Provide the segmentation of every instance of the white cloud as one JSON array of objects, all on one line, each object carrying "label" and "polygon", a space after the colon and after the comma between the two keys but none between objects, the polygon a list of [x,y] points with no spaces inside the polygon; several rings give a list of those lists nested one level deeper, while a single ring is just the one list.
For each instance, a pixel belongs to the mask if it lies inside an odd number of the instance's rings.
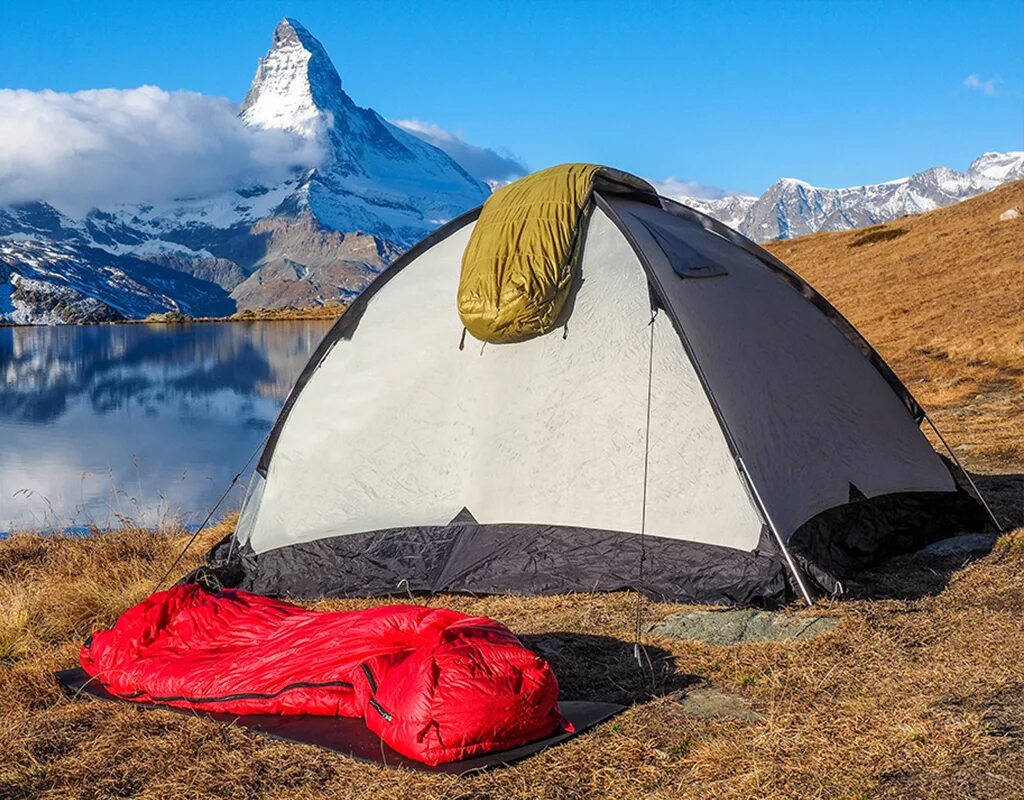
[{"label": "white cloud", "polygon": [[998,93],[998,85],[1003,81],[998,77],[994,77],[984,80],[977,74],[970,74],[963,80],[963,86],[980,91],[987,96],[996,96]]},{"label": "white cloud", "polygon": [[503,184],[526,174],[530,171],[523,162],[510,153],[473,145],[464,140],[461,135],[452,133],[432,123],[413,119],[392,121],[395,125],[444,151],[473,176],[494,186]]},{"label": "white cloud", "polygon": [[284,178],[292,169],[315,165],[324,157],[317,143],[284,131],[248,128],[238,119],[236,106],[227,100],[184,91],[170,92],[151,86],[125,90],[104,89],[67,93],[48,91],[0,90],[0,204],[44,200],[73,215],[120,202],[157,202],[224,191],[251,182],[270,183]]},{"label": "white cloud", "polygon": [[661,180],[647,178],[648,182],[663,196],[677,200],[685,198],[716,199],[725,196],[726,192],[720,188],[694,181],[686,181],[670,176]]}]

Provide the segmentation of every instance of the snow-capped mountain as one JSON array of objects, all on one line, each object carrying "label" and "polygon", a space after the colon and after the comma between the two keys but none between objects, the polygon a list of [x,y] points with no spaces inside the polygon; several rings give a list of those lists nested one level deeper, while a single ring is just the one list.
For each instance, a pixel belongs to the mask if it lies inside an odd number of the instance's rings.
[{"label": "snow-capped mountain", "polygon": [[677,198],[682,202],[712,217],[737,230],[742,230],[742,226],[752,206],[760,199],[756,196],[744,195],[727,195],[721,198],[707,199],[701,199],[682,196]]},{"label": "snow-capped mountain", "polygon": [[315,304],[354,297],[405,248],[448,219],[483,202],[490,190],[442,151],[387,122],[374,110],[357,106],[342,88],[342,81],[322,45],[298,22],[286,18],[275,28],[271,50],[261,60],[239,113],[244,124],[254,128],[284,130],[310,141],[322,156],[316,166],[296,168],[289,178],[273,186],[247,185],[218,195],[179,199],[162,204],[124,205],[95,209],[78,218],[40,201],[0,209],[0,321],[53,323],[131,318],[169,309],[200,315],[229,313],[237,308]]},{"label": "snow-capped mountain", "polygon": [[439,224],[482,202],[490,191],[443,152],[384,120],[376,111],[358,107],[344,91],[339,76],[322,45],[298,22],[285,18],[275,30],[272,49],[260,62],[250,90],[241,106],[241,118],[253,127],[283,129],[322,142],[329,156],[323,165],[303,176],[285,201],[291,209],[308,210],[324,226],[333,230],[366,232],[398,245],[409,246]]},{"label": "snow-capped mountain", "polygon": [[1024,152],[984,153],[971,164],[966,172],[959,172],[946,167],[935,167],[905,178],[878,184],[839,189],[821,188],[793,178],[782,178],[759,197],[736,195],[715,199],[679,198],[682,202],[719,220],[757,241],[788,238],[821,231],[836,231],[885,223],[899,217],[944,207],[976,195],[1008,181],[1024,179]]},{"label": "snow-capped mountain", "polygon": [[[490,192],[446,153],[352,101],[322,44],[298,22],[286,18],[275,28],[270,51],[261,60],[238,114],[243,131],[300,142],[303,162],[288,170],[290,162],[262,182],[251,179],[226,191],[145,204],[105,204],[84,214],[41,200],[0,208],[0,322],[47,323],[115,320],[174,310],[194,315],[220,315],[247,308],[316,304],[355,297],[403,250],[449,218],[481,203]],[[845,189],[822,189],[789,178],[778,182],[760,197],[738,195],[709,200],[681,199],[760,241],[872,224],[950,204],[1008,181],[1024,178],[1024,152],[984,154],[962,173],[941,166],[897,181]]]}]

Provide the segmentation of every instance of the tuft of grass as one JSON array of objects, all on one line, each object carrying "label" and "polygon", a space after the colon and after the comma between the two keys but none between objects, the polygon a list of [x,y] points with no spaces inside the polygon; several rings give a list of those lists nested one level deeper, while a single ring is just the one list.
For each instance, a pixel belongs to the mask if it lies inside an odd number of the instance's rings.
[{"label": "tuft of grass", "polygon": [[896,228],[887,228],[883,226],[876,226],[867,230],[848,244],[849,248],[859,247],[865,245],[888,241],[899,238],[909,232],[907,228],[900,227]]}]

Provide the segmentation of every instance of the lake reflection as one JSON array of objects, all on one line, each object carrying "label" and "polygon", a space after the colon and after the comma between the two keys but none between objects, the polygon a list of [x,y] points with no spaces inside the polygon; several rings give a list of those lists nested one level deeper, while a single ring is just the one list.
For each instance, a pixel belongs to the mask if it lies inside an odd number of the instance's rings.
[{"label": "lake reflection", "polygon": [[[267,433],[291,385],[331,323],[325,321],[169,325],[127,325],[0,328],[0,531],[29,528],[112,527],[124,519],[155,526],[177,515],[187,524],[198,524]],[[237,507],[244,492],[239,486],[223,507]]]}]

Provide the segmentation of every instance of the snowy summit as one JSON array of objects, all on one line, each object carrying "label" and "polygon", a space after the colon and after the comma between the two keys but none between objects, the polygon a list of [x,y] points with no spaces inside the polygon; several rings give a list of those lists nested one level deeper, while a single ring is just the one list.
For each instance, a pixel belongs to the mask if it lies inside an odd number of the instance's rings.
[{"label": "snowy summit", "polygon": [[0,207],[0,321],[51,323],[123,319],[171,310],[195,315],[232,313],[235,309],[314,304],[353,298],[404,249],[447,220],[483,202],[490,190],[442,151],[386,121],[372,109],[360,107],[343,90],[342,81],[322,44],[296,20],[286,18],[275,28],[271,50],[260,60],[251,87],[240,108],[240,120],[250,128],[281,132],[312,144],[301,151],[320,153],[315,166],[296,165],[290,177],[272,185],[240,185],[232,191],[156,204],[122,204],[74,216],[41,201]]}]

